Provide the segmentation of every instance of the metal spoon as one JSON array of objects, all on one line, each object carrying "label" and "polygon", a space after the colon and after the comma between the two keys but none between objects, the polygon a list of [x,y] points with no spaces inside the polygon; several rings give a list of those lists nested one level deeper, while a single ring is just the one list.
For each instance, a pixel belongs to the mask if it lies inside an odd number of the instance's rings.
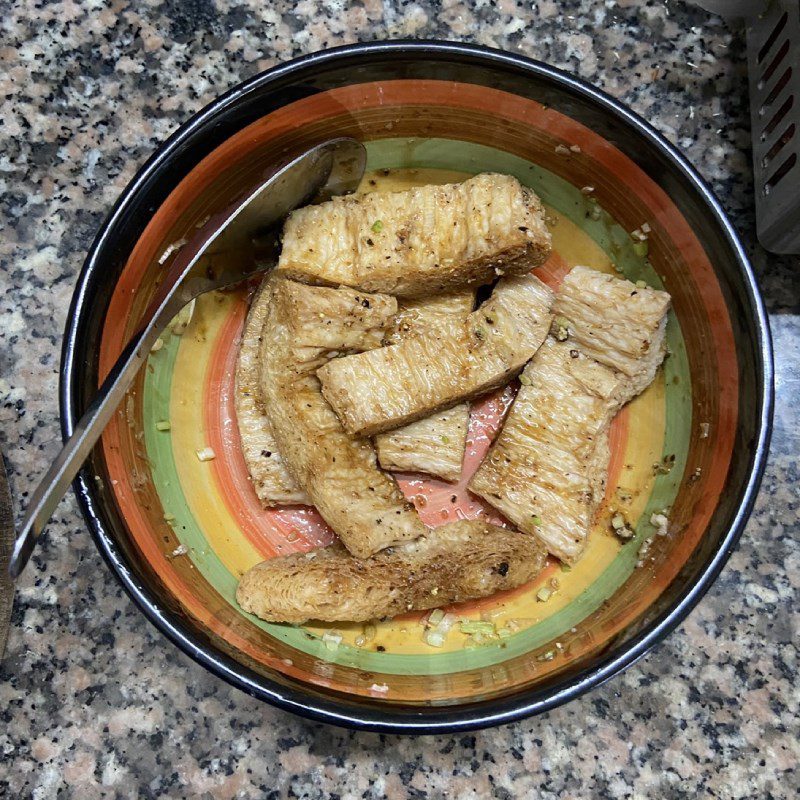
[{"label": "metal spoon", "polygon": [[322,143],[280,166],[254,190],[231,207],[209,219],[193,239],[182,247],[144,316],[144,325],[132,338],[102,384],[95,399],[75,426],[75,430],[33,493],[9,559],[8,572],[12,580],[17,578],[28,561],[38,537],[103,431],[164,328],[186,304],[203,293],[237,284],[256,273],[272,267],[276,263],[279,245],[277,224],[293,209],[321,195],[322,199],[356,190],[365,168],[367,151],[356,139],[340,138]]}]

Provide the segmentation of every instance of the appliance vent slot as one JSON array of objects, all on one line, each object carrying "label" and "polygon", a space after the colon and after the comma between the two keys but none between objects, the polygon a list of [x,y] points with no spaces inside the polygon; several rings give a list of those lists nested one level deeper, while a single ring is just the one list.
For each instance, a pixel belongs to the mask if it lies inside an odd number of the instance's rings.
[{"label": "appliance vent slot", "polygon": [[787,144],[791,141],[795,133],[796,127],[793,122],[773,145],[762,160],[762,165],[766,168],[775,158],[784,147]]},{"label": "appliance vent slot", "polygon": [[790,95],[774,115],[767,123],[761,136],[761,142],[765,141],[768,137],[782,121],[793,107],[794,103],[794,96]]},{"label": "appliance vent slot", "polygon": [[800,0],[766,0],[753,4],[753,11],[747,20],[747,54],[748,58],[755,204],[758,238],[764,247],[773,252],[787,254],[800,254]]},{"label": "appliance vent slot", "polygon": [[789,51],[790,43],[787,38],[776,55],[765,70],[758,84],[759,88],[763,88],[768,82]]},{"label": "appliance vent slot", "polygon": [[761,64],[764,60],[777,39],[786,26],[788,19],[788,12],[784,12],[770,34],[767,40],[758,52],[757,63]]},{"label": "appliance vent slot", "polygon": [[759,114],[763,115],[772,104],[791,79],[793,71],[793,69],[790,65],[785,71],[772,89],[767,97],[764,101]]},{"label": "appliance vent slot", "polygon": [[785,162],[770,176],[765,185],[764,194],[768,196],[795,166],[797,162],[797,155],[793,152]]}]

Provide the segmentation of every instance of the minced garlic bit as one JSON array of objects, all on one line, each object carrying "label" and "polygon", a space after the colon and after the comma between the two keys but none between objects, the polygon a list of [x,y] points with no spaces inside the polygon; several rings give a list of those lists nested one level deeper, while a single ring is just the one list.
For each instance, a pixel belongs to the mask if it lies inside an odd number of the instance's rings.
[{"label": "minced garlic bit", "polygon": [[155,353],[162,349],[164,345],[163,341],[159,336],[155,341],[151,347],[150,352]]},{"label": "minced garlic bit", "polygon": [[338,648],[342,640],[342,635],[336,632],[327,631],[322,637],[322,640],[329,651],[336,651]]},{"label": "minced garlic bit", "polygon": [[543,587],[538,590],[536,596],[538,601],[543,602],[547,602],[553,594],[553,590],[547,587]]},{"label": "minced garlic bit", "polygon": [[602,212],[602,208],[598,205],[593,205],[589,213],[592,220],[597,221],[601,220]]},{"label": "minced garlic bit", "polygon": [[669,454],[664,456],[661,463],[657,462],[653,464],[653,470],[654,474],[661,474],[665,475],[670,473],[675,463],[676,459],[675,454]]},{"label": "minced garlic bit", "polygon": [[574,144],[569,147],[569,150],[573,153],[580,153],[582,152],[580,146],[576,144]]},{"label": "minced garlic bit", "polygon": [[700,438],[703,439],[708,438],[710,429],[710,425],[708,422],[700,423]]},{"label": "minced garlic bit", "polygon": [[668,525],[669,521],[667,516],[663,513],[653,513],[650,518],[650,522],[653,527],[656,528],[656,535],[661,536],[666,536],[668,532]]},{"label": "minced garlic bit", "polygon": [[179,250],[187,243],[187,239],[183,238],[170,244],[158,259],[159,265],[163,265],[171,255]]},{"label": "minced garlic bit", "polygon": [[434,609],[430,614],[427,621],[431,626],[436,626],[443,620],[445,616],[445,612],[441,609]]},{"label": "minced garlic bit", "polygon": [[585,195],[589,195],[593,193],[595,191],[595,187],[590,185],[586,185],[588,186],[583,186],[581,189],[581,193]]},{"label": "minced garlic bit", "polygon": [[554,659],[556,654],[554,650],[550,650],[537,657],[537,661],[550,661]]},{"label": "minced garlic bit", "polygon": [[555,153],[561,155],[569,155],[570,151],[570,148],[562,144],[560,144],[555,147]]},{"label": "minced garlic bit", "polygon": [[375,684],[375,683],[370,686],[370,691],[381,693],[388,693],[390,687],[386,684]]},{"label": "minced garlic bit", "polygon": [[214,451],[211,447],[207,447],[197,450],[196,453],[198,460],[202,462],[206,462],[215,459],[216,455]]},{"label": "minced garlic bit", "polygon": [[165,432],[171,430],[171,425],[169,421],[157,421],[155,426],[158,431]]},{"label": "minced garlic bit", "polygon": [[641,544],[637,554],[638,559],[636,566],[639,567],[643,566],[644,561],[648,554],[653,540],[652,537],[647,537]]},{"label": "minced garlic bit", "polygon": [[176,557],[184,555],[188,552],[188,548],[185,544],[181,544],[173,550],[171,554],[172,557]]},{"label": "minced garlic bit", "polygon": [[621,512],[617,511],[611,516],[610,524],[613,531],[620,539],[627,540],[632,538],[636,534],[625,517]]}]

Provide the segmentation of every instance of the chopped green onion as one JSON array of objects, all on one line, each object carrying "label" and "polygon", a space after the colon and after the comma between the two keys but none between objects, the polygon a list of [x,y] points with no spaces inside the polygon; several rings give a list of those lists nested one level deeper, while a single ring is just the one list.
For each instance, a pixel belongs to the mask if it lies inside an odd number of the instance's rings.
[{"label": "chopped green onion", "polygon": [[381,232],[383,228],[383,224],[381,220],[376,220],[371,227],[371,230],[375,233],[379,233]]},{"label": "chopped green onion", "polygon": [[532,515],[532,523],[536,526],[541,526],[542,524],[542,520],[540,516],[538,515]]},{"label": "chopped green onion", "polygon": [[637,287],[642,289],[647,288],[647,283],[643,280],[637,280],[635,284]]},{"label": "chopped green onion", "polygon": [[495,634],[495,625],[491,622],[483,621],[463,620],[460,624],[461,632],[467,634]]},{"label": "chopped green onion", "polygon": [[377,634],[377,628],[373,623],[369,623],[364,626],[363,633],[366,642],[368,642],[375,638]]},{"label": "chopped green onion", "polygon": [[551,589],[547,587],[542,587],[537,593],[536,597],[539,601],[544,602],[549,600],[553,593]]},{"label": "chopped green onion", "polygon": [[633,250],[636,255],[640,257],[644,257],[648,255],[649,249],[648,241],[638,241],[634,242],[633,246]]},{"label": "chopped green onion", "polygon": [[566,341],[569,337],[569,321],[563,317],[556,317],[553,322],[552,328],[554,331],[554,335],[558,342]]},{"label": "chopped green onion", "polygon": [[157,421],[155,426],[158,431],[165,432],[171,430],[171,425],[169,421]]},{"label": "chopped green onion", "polygon": [[532,383],[531,379],[525,374],[524,373],[519,376],[520,383],[523,385],[531,385]]},{"label": "chopped green onion", "polygon": [[448,436],[444,435],[442,435],[441,438],[442,443],[444,444],[448,444],[450,440]]},{"label": "chopped green onion", "polygon": [[507,638],[513,635],[512,631],[508,627],[504,627],[497,630],[497,635],[501,638]]},{"label": "chopped green onion", "polygon": [[561,563],[561,572],[566,573],[570,572],[573,568],[571,566],[565,563]]}]

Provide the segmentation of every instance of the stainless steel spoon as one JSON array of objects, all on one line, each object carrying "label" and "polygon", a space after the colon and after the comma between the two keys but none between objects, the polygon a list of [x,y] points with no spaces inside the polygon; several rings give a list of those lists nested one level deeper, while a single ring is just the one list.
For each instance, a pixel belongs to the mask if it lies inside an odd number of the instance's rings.
[{"label": "stainless steel spoon", "polygon": [[144,324],[132,338],[102,384],[95,399],[75,426],[75,430],[33,493],[9,559],[8,573],[12,580],[17,578],[28,561],[38,537],[105,428],[161,333],[178,312],[200,294],[239,283],[256,273],[275,266],[279,246],[277,224],[292,210],[316,197],[324,198],[353,191],[357,188],[366,166],[366,150],[356,139],[340,138],[322,143],[280,166],[246,197],[224,211],[211,217],[192,240],[182,246],[144,316]]}]

